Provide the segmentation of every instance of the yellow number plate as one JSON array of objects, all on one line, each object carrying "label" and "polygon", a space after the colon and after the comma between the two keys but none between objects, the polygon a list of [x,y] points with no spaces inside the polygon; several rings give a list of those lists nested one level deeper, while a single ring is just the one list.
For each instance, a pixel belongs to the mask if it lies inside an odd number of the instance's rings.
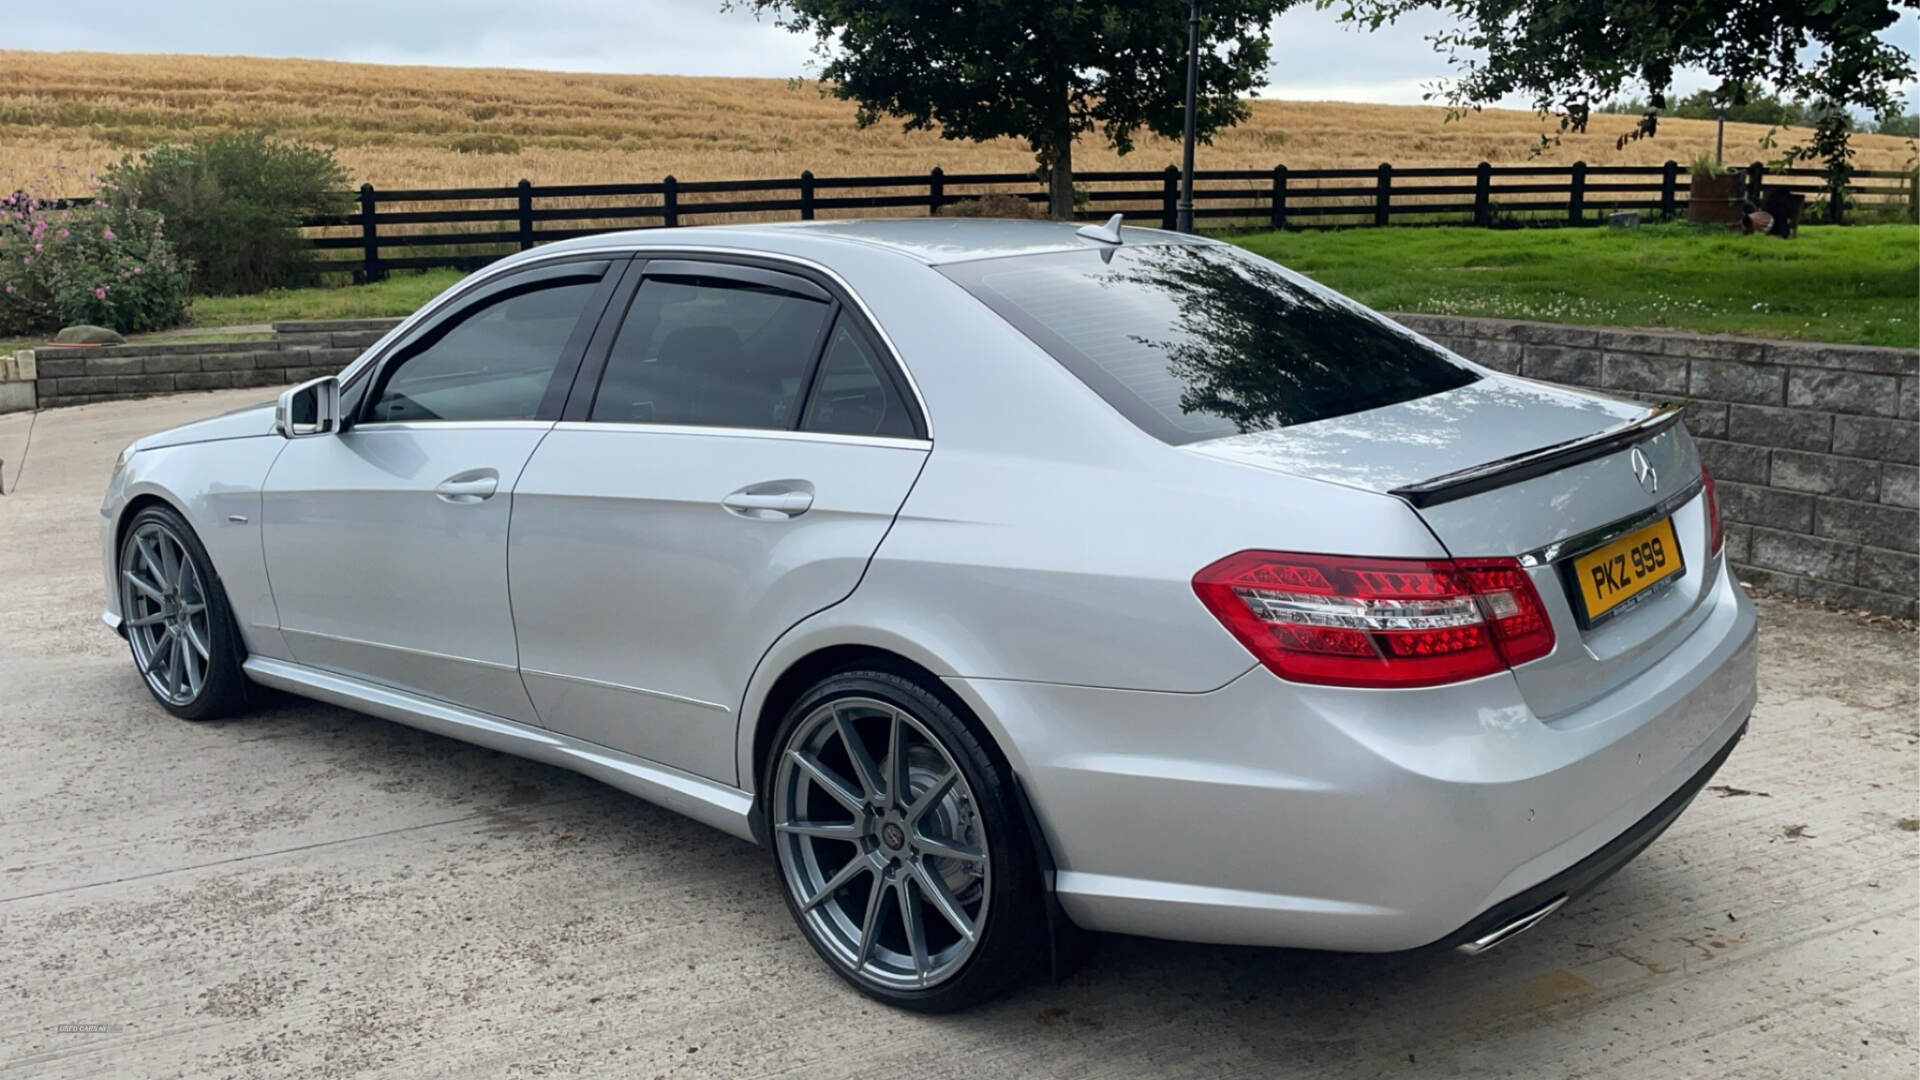
[{"label": "yellow number plate", "polygon": [[1591,624],[1657,584],[1683,572],[1683,561],[1670,517],[1634,532],[1575,559],[1572,566],[1572,573],[1581,597],[1586,623]]}]

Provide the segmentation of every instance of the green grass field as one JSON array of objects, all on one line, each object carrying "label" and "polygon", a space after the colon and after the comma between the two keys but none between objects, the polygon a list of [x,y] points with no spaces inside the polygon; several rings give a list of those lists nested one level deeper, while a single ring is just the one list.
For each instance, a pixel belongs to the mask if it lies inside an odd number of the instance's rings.
[{"label": "green grass field", "polygon": [[267,323],[284,320],[368,318],[407,315],[465,275],[455,270],[436,270],[394,274],[385,280],[370,285],[271,290],[250,296],[195,297],[189,311],[189,323],[197,328]]},{"label": "green grass field", "polygon": [[1243,234],[1230,239],[1380,310],[1721,333],[1914,348],[1920,331],[1920,226],[1806,227],[1794,241],[1674,224],[1628,230],[1586,229],[1360,228],[1340,231]]},{"label": "green grass field", "polygon": [[[1751,336],[1913,347],[1920,338],[1920,226],[1808,227],[1792,242],[1672,224],[1629,230],[1589,229],[1360,228],[1338,231],[1237,234],[1228,238],[1382,310],[1739,334]],[[407,315],[462,276],[453,270],[398,274],[375,285],[279,290],[253,296],[197,298],[189,313],[192,326],[210,328],[300,319]]]}]

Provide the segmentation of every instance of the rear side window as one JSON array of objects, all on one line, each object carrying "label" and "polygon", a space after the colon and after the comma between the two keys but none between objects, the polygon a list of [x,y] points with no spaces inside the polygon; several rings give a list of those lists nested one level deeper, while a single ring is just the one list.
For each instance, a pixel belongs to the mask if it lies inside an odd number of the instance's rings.
[{"label": "rear side window", "polygon": [[837,319],[807,401],[802,427],[805,431],[853,435],[872,435],[908,438],[916,436],[914,420],[878,356],[844,314]]},{"label": "rear side window", "polygon": [[1439,393],[1476,381],[1478,375],[1445,353],[1347,299],[1229,247],[1138,246],[951,264],[940,269],[1053,356],[1136,425],[1166,442],[1178,444],[1337,417]]},{"label": "rear side window", "polygon": [[799,409],[830,305],[825,302],[767,285],[721,278],[673,277],[646,279],[636,294],[615,340],[590,415],[591,420],[745,428],[790,429]]}]

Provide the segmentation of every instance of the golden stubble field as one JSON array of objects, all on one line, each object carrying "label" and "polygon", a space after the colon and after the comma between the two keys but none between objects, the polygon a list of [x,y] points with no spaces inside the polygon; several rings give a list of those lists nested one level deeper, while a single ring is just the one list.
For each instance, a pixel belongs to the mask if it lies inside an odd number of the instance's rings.
[{"label": "golden stubble field", "polygon": [[[526,177],[537,184],[646,181],[671,173],[683,180],[793,176],[808,168],[820,176],[922,173],[937,165],[949,171],[1026,171],[1032,155],[1016,140],[976,144],[902,131],[894,121],[858,130],[851,105],[823,95],[816,84],[767,79],[597,75],[502,69],[458,69],[232,57],[0,51],[0,187],[77,195],[87,175],[128,152],[170,139],[259,127],[282,137],[335,147],[350,177],[386,188],[507,185]],[[1529,155],[1551,123],[1525,111],[1489,111],[1449,122],[1441,108],[1256,100],[1252,119],[1200,150],[1201,168],[1337,167],[1528,162],[1653,164],[1712,151],[1711,122],[1667,120],[1658,139],[1613,146],[1633,118],[1607,115],[1536,160]],[[1091,140],[1075,154],[1079,169],[1160,169],[1178,159],[1175,143],[1147,137],[1125,158]],[[1865,135],[1856,142],[1862,169],[1909,168],[1916,150],[1908,140]],[[1727,159],[1740,163],[1777,156],[1759,146],[1765,127],[1734,124],[1727,129]]]}]

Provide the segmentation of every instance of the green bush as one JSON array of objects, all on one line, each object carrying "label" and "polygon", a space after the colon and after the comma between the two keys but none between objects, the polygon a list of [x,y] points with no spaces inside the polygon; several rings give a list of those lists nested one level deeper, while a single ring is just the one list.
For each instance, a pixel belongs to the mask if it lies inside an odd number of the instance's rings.
[{"label": "green bush", "polygon": [[70,208],[20,192],[0,198],[0,337],[54,332],[64,326],[84,323],[104,326],[125,333],[167,328],[183,321],[187,299],[186,276],[164,233],[159,213],[101,201]]},{"label": "green bush", "polygon": [[256,293],[269,288],[307,284],[313,276],[310,249],[295,230],[302,219],[312,215],[345,213],[352,200],[343,190],[349,181],[328,149],[277,142],[256,132],[205,137],[184,145],[166,144],[124,158],[106,171],[105,188],[116,205],[159,211],[187,267],[192,290],[204,294]]},{"label": "green bush", "polygon": [[516,154],[522,149],[518,140],[506,135],[496,133],[476,132],[457,136],[450,140],[449,147],[456,152],[487,155],[496,154]]}]

